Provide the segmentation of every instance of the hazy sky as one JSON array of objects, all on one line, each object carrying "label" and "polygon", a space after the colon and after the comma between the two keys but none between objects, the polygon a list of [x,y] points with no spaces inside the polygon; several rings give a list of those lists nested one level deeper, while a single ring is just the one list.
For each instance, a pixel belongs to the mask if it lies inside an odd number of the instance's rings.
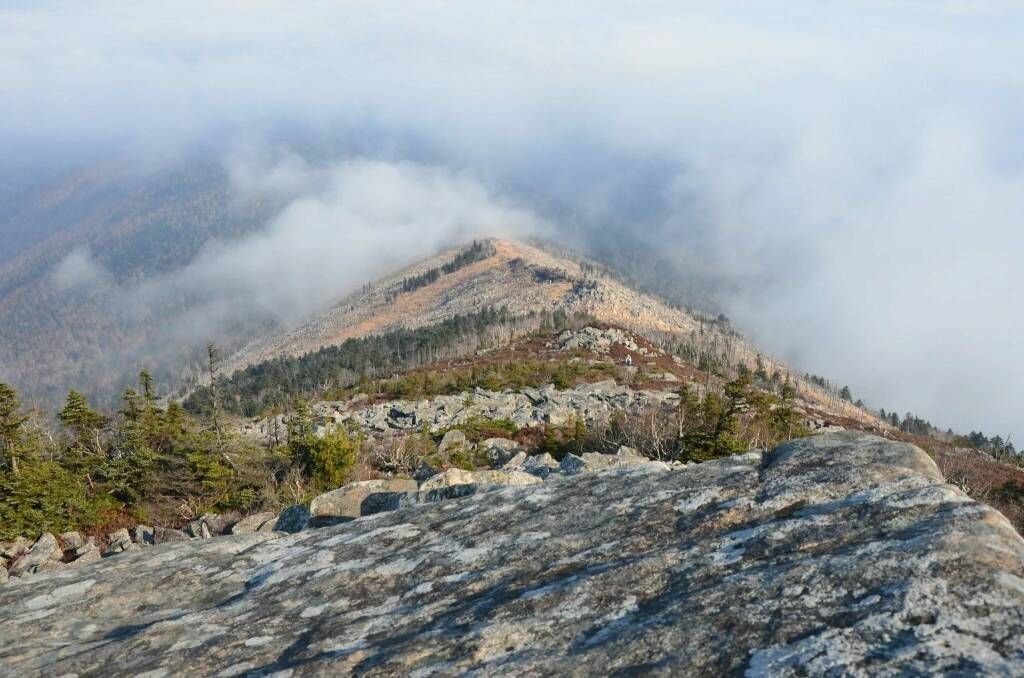
[{"label": "hazy sky", "polygon": [[[238,287],[254,284],[265,270],[248,264],[270,238],[304,238],[325,229],[360,238],[352,262],[388,241],[389,216],[364,210],[353,220],[343,188],[374,174],[384,177],[384,199],[419,207],[444,206],[425,248],[456,234],[464,216],[527,231],[542,222],[586,240],[624,233],[671,255],[681,270],[725,289],[724,310],[763,346],[800,366],[846,383],[872,404],[914,411],[945,426],[1024,436],[1024,327],[1019,296],[1024,289],[1024,11],[1017,2],[720,2],[546,3],[378,2],[281,2],[169,3],[0,3],[0,146],[2,171],[124,150],[163,156],[198,140],[217,138],[233,149],[259,145],[274,129],[299,128],[368,157],[319,158],[310,168],[287,153],[275,155],[266,177],[231,153],[224,158],[245,190],[288,191],[296,201],[260,235],[221,256],[237,262]],[[274,273],[302,277],[321,252],[296,244],[295,266]],[[59,274],[74,278],[93,264],[80,252]]]}]

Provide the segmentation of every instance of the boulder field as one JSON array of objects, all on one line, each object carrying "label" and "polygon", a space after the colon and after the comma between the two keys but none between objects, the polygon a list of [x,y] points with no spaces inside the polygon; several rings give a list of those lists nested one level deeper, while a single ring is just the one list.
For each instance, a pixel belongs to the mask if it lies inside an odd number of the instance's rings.
[{"label": "boulder field", "polygon": [[929,456],[914,446],[845,431],[793,441],[764,454],[754,452],[683,468],[654,464],[621,465],[514,486],[462,485],[458,498],[407,504],[331,526],[292,533],[262,532],[154,546],[74,568],[46,572],[0,587],[0,673],[7,675],[385,675],[654,673],[668,675],[769,675],[1020,674],[1024,668],[1024,542],[1001,515],[946,484]]}]

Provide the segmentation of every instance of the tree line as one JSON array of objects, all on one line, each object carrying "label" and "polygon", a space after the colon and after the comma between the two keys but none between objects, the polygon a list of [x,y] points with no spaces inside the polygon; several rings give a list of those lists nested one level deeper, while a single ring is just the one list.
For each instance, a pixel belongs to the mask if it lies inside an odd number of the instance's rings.
[{"label": "tree line", "polygon": [[209,384],[194,391],[184,402],[185,408],[195,414],[208,414],[212,411],[214,399],[219,398],[227,412],[249,417],[289,407],[296,397],[329,399],[362,380],[398,373],[424,365],[468,354],[485,347],[508,343],[511,339],[539,330],[558,330],[585,322],[585,317],[568,315],[560,310],[539,312],[523,316],[514,315],[504,307],[497,309],[489,307],[472,314],[459,315],[432,326],[410,329],[398,329],[372,336],[348,339],[342,343],[300,356],[282,356],[238,371],[227,377],[218,377]]}]

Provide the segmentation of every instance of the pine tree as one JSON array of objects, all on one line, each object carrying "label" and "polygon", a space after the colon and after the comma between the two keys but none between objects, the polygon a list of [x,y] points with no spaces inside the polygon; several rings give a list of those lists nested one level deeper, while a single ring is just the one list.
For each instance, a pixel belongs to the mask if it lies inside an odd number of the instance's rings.
[{"label": "pine tree", "polygon": [[0,460],[16,474],[18,473],[18,464],[19,458],[23,452],[22,448],[24,436],[23,426],[29,417],[21,410],[21,404],[15,391],[12,387],[5,383],[0,382]]},{"label": "pine tree", "polygon": [[106,423],[105,417],[91,408],[85,396],[72,388],[69,392],[64,406],[57,416],[62,425],[72,434],[74,444],[84,446],[93,445]]}]

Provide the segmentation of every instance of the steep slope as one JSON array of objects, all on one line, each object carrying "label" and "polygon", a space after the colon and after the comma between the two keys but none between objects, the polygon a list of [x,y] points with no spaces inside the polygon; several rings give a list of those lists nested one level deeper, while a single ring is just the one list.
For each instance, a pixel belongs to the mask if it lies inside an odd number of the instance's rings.
[{"label": "steep slope", "polygon": [[426,495],[424,503],[298,534],[264,533],[159,546],[88,565],[42,574],[0,588],[0,657],[5,672],[20,675],[177,674],[200,675],[388,675],[657,673],[667,675],[833,675],[1017,674],[1024,659],[1024,543],[1002,516],[948,485],[920,448],[846,432],[791,442],[763,455],[752,453],[674,470],[648,465],[586,473],[503,490],[468,484],[455,500]]}]

